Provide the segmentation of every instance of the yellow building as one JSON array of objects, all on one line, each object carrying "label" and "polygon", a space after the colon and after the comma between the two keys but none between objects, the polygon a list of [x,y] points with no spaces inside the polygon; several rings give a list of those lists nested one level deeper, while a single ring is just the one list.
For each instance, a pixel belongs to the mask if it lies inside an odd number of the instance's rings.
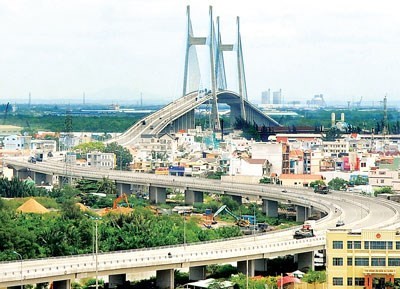
[{"label": "yellow building", "polygon": [[327,261],[327,276],[328,288],[355,288],[376,289],[393,288],[393,283],[400,284],[400,233],[392,230],[368,230],[354,231],[342,229],[336,229],[327,231],[327,247],[326,251]]}]

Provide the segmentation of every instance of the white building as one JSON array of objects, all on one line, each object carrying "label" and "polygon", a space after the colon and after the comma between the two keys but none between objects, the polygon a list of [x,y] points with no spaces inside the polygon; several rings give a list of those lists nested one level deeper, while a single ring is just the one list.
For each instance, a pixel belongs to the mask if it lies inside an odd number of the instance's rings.
[{"label": "white building", "polygon": [[6,150],[26,150],[30,149],[31,136],[30,136],[10,135],[3,138],[3,148]]},{"label": "white building", "polygon": [[50,140],[38,139],[36,140],[31,140],[30,145],[30,149],[40,151],[45,153],[52,152],[52,153],[56,152],[57,148],[57,142],[54,140]]},{"label": "white building", "polygon": [[115,154],[113,153],[92,152],[91,152],[87,154],[87,159],[86,163],[88,167],[98,168],[113,169],[115,168]]}]

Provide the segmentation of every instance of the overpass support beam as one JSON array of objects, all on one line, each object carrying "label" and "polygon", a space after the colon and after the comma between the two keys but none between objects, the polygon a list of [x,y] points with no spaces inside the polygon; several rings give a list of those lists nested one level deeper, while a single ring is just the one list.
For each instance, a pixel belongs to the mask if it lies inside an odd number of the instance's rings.
[{"label": "overpass support beam", "polygon": [[304,272],[306,272],[309,270],[307,269],[313,270],[315,269],[314,262],[314,253],[312,250],[311,252],[299,253],[297,256],[298,269]]},{"label": "overpass support beam", "polygon": [[240,196],[232,195],[231,198],[240,205],[242,204],[242,197]]},{"label": "overpass support beam", "polygon": [[238,261],[237,263],[237,267],[238,271],[246,275],[246,276],[253,277],[255,276],[255,260],[247,260],[243,261]]},{"label": "overpass support beam", "polygon": [[262,201],[262,212],[266,214],[266,216],[271,217],[278,217],[278,203],[277,201],[273,201],[264,199]]},{"label": "overpass support beam", "polygon": [[150,202],[157,204],[164,203],[166,202],[166,190],[167,189],[158,187],[150,186],[149,190],[149,194]]},{"label": "overpass support beam", "polygon": [[70,289],[71,287],[71,280],[67,279],[67,280],[54,281],[53,283],[53,287],[51,288],[56,289]]},{"label": "overpass support beam", "polygon": [[307,218],[307,214],[308,208],[301,206],[296,206],[296,221],[299,222],[304,222]]},{"label": "overpass support beam", "polygon": [[174,287],[174,270],[172,269],[168,269],[164,270],[157,270],[156,275],[156,284],[157,288],[164,289],[173,289]]},{"label": "overpass support beam", "polygon": [[195,281],[202,280],[206,279],[206,266],[196,266],[194,267],[190,267],[189,270],[189,280],[191,281]]},{"label": "overpass support beam", "polygon": [[33,172],[33,180],[34,180],[36,185],[49,184],[53,184],[53,175],[49,175],[35,172]]},{"label": "overpass support beam", "polygon": [[124,193],[128,195],[131,193],[131,186],[130,184],[122,183],[116,183],[117,194],[120,195],[122,195]]},{"label": "overpass support beam", "polygon": [[188,205],[192,205],[195,203],[203,203],[204,201],[204,193],[199,191],[187,190],[185,190],[185,204]]},{"label": "overpass support beam", "polygon": [[264,259],[256,259],[255,262],[255,269],[256,275],[262,274],[260,275],[262,275],[266,273],[267,271],[267,263],[268,259],[262,258]]},{"label": "overpass support beam", "polygon": [[126,274],[118,274],[114,275],[109,275],[109,287],[107,288],[113,288],[122,287],[126,282]]}]

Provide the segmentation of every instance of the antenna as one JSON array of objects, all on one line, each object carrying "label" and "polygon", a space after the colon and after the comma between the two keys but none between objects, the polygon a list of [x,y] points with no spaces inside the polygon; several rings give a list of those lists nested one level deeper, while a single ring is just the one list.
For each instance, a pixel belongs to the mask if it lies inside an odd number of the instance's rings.
[{"label": "antenna", "polygon": [[85,105],[85,92],[83,92],[83,105]]},{"label": "antenna", "polygon": [[30,107],[31,105],[31,92],[29,92],[28,106]]},{"label": "antenna", "polygon": [[387,110],[387,96],[385,95],[383,102],[383,114],[384,112],[383,119],[383,134],[385,137],[388,133],[388,127]]},{"label": "antenna", "polygon": [[141,91],[140,96],[140,106],[143,107],[143,96]]}]

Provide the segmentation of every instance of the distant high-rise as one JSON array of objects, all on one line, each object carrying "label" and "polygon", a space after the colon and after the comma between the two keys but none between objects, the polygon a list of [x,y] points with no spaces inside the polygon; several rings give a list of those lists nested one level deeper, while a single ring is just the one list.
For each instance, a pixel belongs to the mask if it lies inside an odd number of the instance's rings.
[{"label": "distant high-rise", "polygon": [[278,91],[273,92],[273,104],[282,104],[282,91],[281,89]]},{"label": "distant high-rise", "polygon": [[266,90],[268,91],[264,91],[262,92],[262,96],[261,103],[264,104],[270,104],[270,89]]}]

